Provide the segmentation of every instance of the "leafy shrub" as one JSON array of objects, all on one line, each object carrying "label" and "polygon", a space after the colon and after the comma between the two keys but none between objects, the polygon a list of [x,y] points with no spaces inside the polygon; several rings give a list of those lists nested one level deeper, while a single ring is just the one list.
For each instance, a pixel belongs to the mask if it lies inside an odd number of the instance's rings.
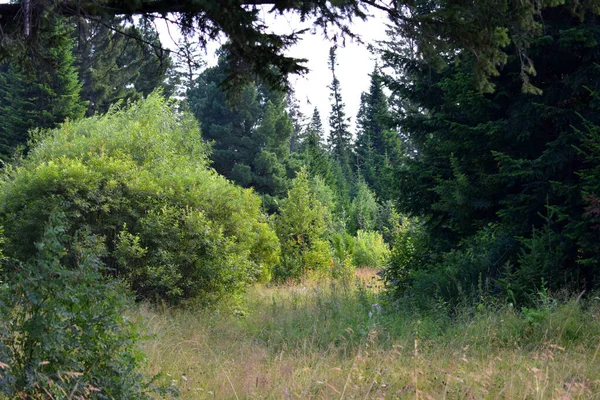
[{"label": "leafy shrub", "polygon": [[163,299],[174,304],[191,297],[207,303],[240,290],[249,282],[269,277],[271,267],[278,262],[279,249],[277,239],[260,210],[260,200],[252,191],[238,188],[206,166],[208,150],[202,140],[196,122],[190,116],[177,112],[172,104],[155,94],[122,110],[113,109],[108,115],[68,123],[46,134],[40,134],[28,157],[18,165],[7,168],[0,190],[0,220],[4,226],[7,240],[6,254],[23,261],[35,250],[32,244],[39,241],[44,231],[39,222],[48,220],[50,210],[60,210],[65,214],[72,233],[85,228],[93,234],[104,238],[108,251],[103,260],[111,273],[125,279],[140,297]]},{"label": "leafy shrub", "polygon": [[396,236],[393,240],[393,246],[391,251],[389,265],[383,272],[383,277],[387,285],[391,290],[392,293],[401,294],[410,286],[413,273],[432,263],[434,256],[429,240],[429,236],[423,223],[416,219],[407,219],[398,230]]},{"label": "leafy shrub", "polygon": [[355,239],[354,242],[352,258],[353,262],[356,267],[367,267],[380,269],[384,268],[387,264],[390,252],[388,245],[385,243],[381,234],[373,231],[365,231],[359,230]]},{"label": "leafy shrub", "polygon": [[506,275],[506,266],[510,264],[511,256],[515,251],[515,241],[498,226],[492,225],[480,230],[472,237],[465,240],[456,248],[444,253],[437,251],[430,241],[427,232],[421,224],[416,221],[405,221],[403,228],[397,238],[392,253],[390,265],[384,272],[384,278],[396,296],[406,296],[412,298],[418,307],[429,307],[440,301],[451,306],[473,304],[483,296],[505,295],[502,280]]},{"label": "leafy shrub", "polygon": [[308,174],[303,168],[292,183],[292,187],[289,191],[287,198],[283,200],[280,212],[275,221],[275,226],[281,245],[281,255],[282,261],[280,265],[274,269],[274,276],[277,280],[298,279],[310,271],[325,272],[331,263],[331,252],[329,243],[325,238],[327,224],[328,211],[316,197],[315,192],[310,188]]},{"label": "leafy shrub", "polygon": [[[134,325],[122,315],[128,303],[122,286],[102,276],[103,265],[98,257],[105,247],[97,236],[81,233],[70,239],[62,225],[60,215],[53,215],[37,246],[37,255],[24,264],[16,260],[9,276],[11,284],[0,288],[0,392],[10,398],[93,398],[98,399],[121,398],[146,398],[146,385],[139,369],[141,357],[136,351],[135,342],[139,336]],[[73,250],[73,254],[69,255],[65,246]],[[76,257],[65,262],[72,255]]]},{"label": "leafy shrub", "polygon": [[351,204],[349,211],[349,218],[348,230],[353,234],[360,230],[373,230],[376,228],[379,211],[379,206],[373,192],[369,188],[367,184],[363,182],[358,182],[356,189],[356,195]]}]

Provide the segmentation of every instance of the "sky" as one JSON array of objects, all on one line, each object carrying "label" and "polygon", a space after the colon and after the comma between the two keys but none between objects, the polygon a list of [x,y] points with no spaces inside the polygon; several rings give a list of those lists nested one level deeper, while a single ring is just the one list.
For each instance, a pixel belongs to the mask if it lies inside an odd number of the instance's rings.
[{"label": "sky", "polygon": [[[346,106],[346,115],[351,118],[351,126],[354,131],[354,123],[359,109],[361,93],[368,90],[370,81],[369,75],[375,66],[376,58],[367,50],[367,44],[385,39],[386,18],[383,13],[372,9],[373,16],[366,21],[356,20],[352,26],[353,32],[359,35],[364,44],[347,39],[345,44],[338,41],[337,59],[338,63],[336,74],[340,82],[343,100]],[[300,42],[290,48],[286,54],[293,57],[308,59],[306,65],[311,72],[302,76],[294,75],[289,78],[303,113],[310,117],[315,107],[319,110],[324,127],[328,130],[328,119],[331,109],[329,85],[333,79],[328,67],[329,49],[334,43],[326,39],[321,32],[313,34],[307,33]],[[263,19],[274,33],[287,33],[310,26],[310,24],[301,24],[298,17],[293,15],[272,15],[266,7],[261,14]],[[164,25],[157,23],[163,45],[169,47],[174,45]],[[214,43],[209,45],[206,60],[209,66],[216,63],[214,52],[220,44]],[[171,36],[177,40],[176,29],[170,27]]]}]

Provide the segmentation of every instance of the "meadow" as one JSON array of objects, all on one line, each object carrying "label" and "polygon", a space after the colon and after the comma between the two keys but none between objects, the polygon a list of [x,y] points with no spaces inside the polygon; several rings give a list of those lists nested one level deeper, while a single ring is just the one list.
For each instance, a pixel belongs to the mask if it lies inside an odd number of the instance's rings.
[{"label": "meadow", "polygon": [[600,298],[592,296],[550,296],[541,292],[538,307],[517,310],[509,304],[481,305],[449,313],[442,305],[430,312],[415,312],[399,303],[386,302],[379,279],[372,270],[359,270],[353,282],[305,280],[294,284],[254,287],[235,304],[211,310],[175,309],[141,306],[138,314],[149,335],[141,346],[147,357],[146,373],[150,376],[160,373],[157,382],[174,390],[184,399],[239,398],[275,398],[279,399],[308,398],[370,399],[389,398],[434,399],[552,399],[600,398]]}]

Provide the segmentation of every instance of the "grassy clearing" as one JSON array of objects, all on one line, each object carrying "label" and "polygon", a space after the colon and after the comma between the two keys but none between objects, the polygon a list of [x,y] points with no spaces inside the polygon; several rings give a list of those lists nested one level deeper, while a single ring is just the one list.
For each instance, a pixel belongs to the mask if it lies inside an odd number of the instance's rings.
[{"label": "grassy clearing", "polygon": [[547,299],[541,309],[518,312],[508,307],[492,312],[483,310],[450,318],[443,312],[419,316],[378,306],[380,287],[369,272],[360,271],[358,283],[346,286],[333,282],[309,283],[271,288],[258,287],[248,293],[244,310],[235,314],[213,311],[140,309],[142,317],[152,336],[143,344],[148,360],[148,374],[163,372],[163,383],[178,387],[183,398],[402,398],[439,399],[521,398],[546,399],[600,398],[600,300],[592,299],[583,304],[574,300],[560,304]]}]

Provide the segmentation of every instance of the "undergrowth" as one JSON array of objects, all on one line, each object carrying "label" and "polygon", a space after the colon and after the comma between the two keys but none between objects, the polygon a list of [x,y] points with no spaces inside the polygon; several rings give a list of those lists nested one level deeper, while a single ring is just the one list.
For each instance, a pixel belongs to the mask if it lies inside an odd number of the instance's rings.
[{"label": "undergrowth", "polygon": [[294,285],[271,287],[260,286],[249,292],[244,303],[233,312],[217,309],[209,311],[140,308],[140,312],[151,334],[143,349],[148,357],[148,374],[163,372],[163,383],[179,389],[183,398],[504,398],[597,398],[600,391],[600,299],[589,295],[584,300],[574,297],[560,301],[541,293],[538,307],[518,310],[509,305],[464,308],[451,315],[442,303],[427,313],[385,305],[376,276],[362,273],[362,278],[351,284],[305,282]]}]

